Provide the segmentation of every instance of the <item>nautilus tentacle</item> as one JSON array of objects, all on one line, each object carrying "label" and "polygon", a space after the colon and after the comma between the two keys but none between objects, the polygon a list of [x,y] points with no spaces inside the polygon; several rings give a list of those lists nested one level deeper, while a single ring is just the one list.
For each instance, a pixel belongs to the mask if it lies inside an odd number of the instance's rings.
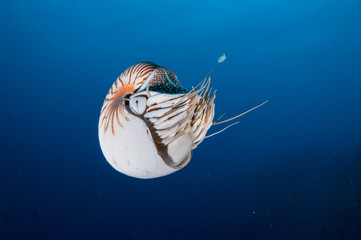
[{"label": "nautilus tentacle", "polygon": [[215,107],[215,92],[210,88],[211,81],[210,74],[213,70],[196,87],[189,91],[182,86],[174,73],[167,68],[159,66],[150,62],[143,62],[134,65],[124,71],[116,80],[110,89],[105,99],[100,115],[98,132],[101,148],[106,159],[115,169],[127,175],[139,178],[154,178],[170,174],[184,167],[191,159],[193,150],[205,139],[207,132],[211,126],[218,123],[213,122]]}]

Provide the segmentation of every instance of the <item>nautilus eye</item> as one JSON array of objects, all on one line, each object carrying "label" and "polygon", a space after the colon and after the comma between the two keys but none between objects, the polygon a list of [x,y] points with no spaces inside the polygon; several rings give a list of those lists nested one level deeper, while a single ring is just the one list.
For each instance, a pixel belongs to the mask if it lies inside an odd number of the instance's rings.
[{"label": "nautilus eye", "polygon": [[144,113],[146,108],[146,98],[139,96],[131,96],[129,102],[129,106],[132,112],[137,115],[140,115]]},{"label": "nautilus eye", "polygon": [[[140,178],[155,178],[170,174],[182,168],[189,163],[192,156],[192,152],[204,139],[208,130],[213,123],[215,94],[210,89],[210,78],[206,77],[197,87],[189,91],[182,86],[173,72],[166,68],[150,62],[143,62],[134,65],[125,70],[116,80],[110,89],[104,101],[100,116],[98,130],[101,149],[107,161],[117,170],[129,176]],[[222,61],[226,58],[224,54]]]}]

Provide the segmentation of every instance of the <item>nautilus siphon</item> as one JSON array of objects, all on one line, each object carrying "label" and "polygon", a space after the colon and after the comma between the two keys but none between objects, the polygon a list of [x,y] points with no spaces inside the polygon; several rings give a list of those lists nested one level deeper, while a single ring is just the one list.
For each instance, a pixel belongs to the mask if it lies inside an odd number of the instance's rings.
[{"label": "nautilus siphon", "polygon": [[210,89],[211,78],[207,76],[198,86],[189,91],[182,86],[173,72],[167,68],[151,62],[141,62],[126,69],[116,80],[106,96],[100,115],[98,130],[100,145],[106,160],[117,170],[129,176],[146,179],[164,176],[172,173],[182,168],[188,164],[192,156],[192,152],[204,139],[208,130],[212,125],[215,112],[215,94]]}]

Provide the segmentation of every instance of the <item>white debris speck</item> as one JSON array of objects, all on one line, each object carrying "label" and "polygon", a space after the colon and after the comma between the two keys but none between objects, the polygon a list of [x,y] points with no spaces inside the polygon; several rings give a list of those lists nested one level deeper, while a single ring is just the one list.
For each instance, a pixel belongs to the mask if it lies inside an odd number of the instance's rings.
[{"label": "white debris speck", "polygon": [[219,57],[218,62],[219,63],[221,63],[225,61],[226,59],[226,54],[224,53],[223,55]]}]

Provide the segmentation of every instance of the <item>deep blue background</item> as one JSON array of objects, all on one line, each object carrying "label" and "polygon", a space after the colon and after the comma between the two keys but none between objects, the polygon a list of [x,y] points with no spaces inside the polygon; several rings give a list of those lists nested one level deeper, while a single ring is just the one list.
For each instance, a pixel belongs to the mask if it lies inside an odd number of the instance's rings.
[{"label": "deep blue background", "polygon": [[[0,239],[284,239],[361,239],[361,2],[356,0],[328,1],[245,0],[239,1],[102,1],[25,1],[14,0],[0,2],[0,78],[1,135],[0,194]],[[223,52],[229,53],[226,62],[219,65],[213,74],[213,86],[217,89],[216,116],[226,112],[226,117],[231,117],[269,99],[265,106],[241,118],[240,123],[223,133],[203,142],[194,153],[191,163],[184,169],[170,176],[152,180],[140,180],[128,177],[112,169],[103,156],[99,146],[97,133],[98,117],[106,93],[118,75],[129,66],[140,61],[153,61],[174,71],[187,89],[198,83],[216,63],[217,59]],[[216,125],[210,132],[221,129]]]}]

